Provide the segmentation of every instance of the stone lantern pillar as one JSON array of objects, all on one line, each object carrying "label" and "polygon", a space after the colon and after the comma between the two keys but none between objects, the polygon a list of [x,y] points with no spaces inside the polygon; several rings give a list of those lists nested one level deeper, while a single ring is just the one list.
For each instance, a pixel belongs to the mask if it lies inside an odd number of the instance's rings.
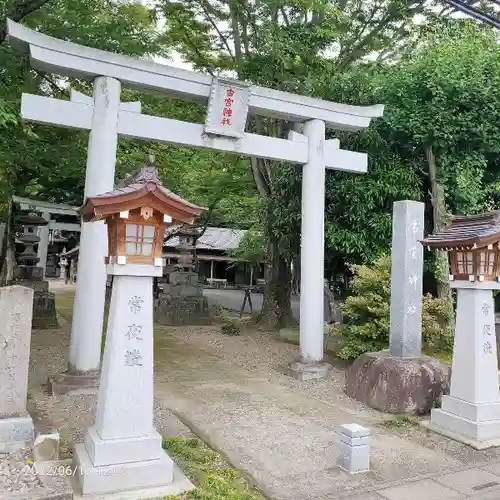
[{"label": "stone lantern pillar", "polygon": [[84,495],[102,495],[116,492],[135,491],[135,498],[156,498],[178,493],[192,487],[183,474],[174,470],[173,461],[162,448],[162,438],[155,428],[153,421],[154,373],[153,308],[153,278],[162,275],[162,252],[165,223],[171,219],[190,224],[204,209],[183,200],[164,188],[157,177],[155,166],[147,165],[123,189],[88,198],[80,211],[84,223],[105,220],[108,236],[107,274],[113,276],[111,299],[95,423],[86,433],[84,442],[75,446],[74,461],[75,473]]},{"label": "stone lantern pillar", "polygon": [[431,411],[430,429],[479,449],[500,445],[500,397],[496,340],[495,333],[493,290],[500,289],[500,249],[500,211],[467,217],[454,217],[448,227],[427,237],[422,243],[430,249],[448,250],[450,258],[450,286],[457,290],[457,299],[454,344],[450,394],[442,397],[442,407]]}]

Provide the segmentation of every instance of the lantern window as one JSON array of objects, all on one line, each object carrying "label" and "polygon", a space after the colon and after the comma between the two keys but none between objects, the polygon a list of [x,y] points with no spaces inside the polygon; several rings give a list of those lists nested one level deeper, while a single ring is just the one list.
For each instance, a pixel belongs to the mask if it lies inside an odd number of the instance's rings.
[{"label": "lantern window", "polygon": [[493,251],[484,251],[480,253],[479,275],[485,275],[489,276],[493,275],[494,270],[495,252]]},{"label": "lantern window", "polygon": [[457,274],[461,275],[468,274],[474,274],[474,256],[473,252],[457,252],[456,256],[457,262]]},{"label": "lantern window", "polygon": [[129,255],[151,256],[153,251],[153,245],[155,233],[155,226],[151,225],[133,224],[126,223],[126,254]]}]

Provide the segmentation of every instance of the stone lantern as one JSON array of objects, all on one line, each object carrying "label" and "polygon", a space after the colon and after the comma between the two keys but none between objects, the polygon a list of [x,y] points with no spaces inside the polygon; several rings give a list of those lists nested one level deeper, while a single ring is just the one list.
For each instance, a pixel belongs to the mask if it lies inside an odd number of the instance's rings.
[{"label": "stone lantern", "polygon": [[32,328],[36,330],[39,329],[58,328],[57,314],[55,304],[55,295],[49,291],[49,285],[47,281],[43,279],[43,268],[37,265],[40,260],[33,247],[41,241],[38,235],[38,227],[45,226],[49,223],[45,219],[34,213],[28,214],[22,214],[16,218],[16,221],[23,226],[23,233],[18,235],[17,239],[25,245],[24,251],[17,256],[17,265],[14,270],[14,275],[13,284],[24,286],[33,289],[33,305]]},{"label": "stone lantern", "polygon": [[38,256],[33,247],[41,240],[38,234],[38,227],[49,224],[46,220],[34,213],[20,215],[16,221],[23,225],[23,233],[18,235],[18,239],[25,245],[24,251],[17,257],[18,265],[15,271],[15,276],[16,280],[40,281],[43,279],[43,268],[36,266],[39,261]]},{"label": "stone lantern", "polygon": [[440,433],[480,449],[500,445],[500,398],[493,298],[492,290],[500,289],[499,249],[500,245],[500,210],[480,215],[453,217],[449,225],[440,231],[430,235],[421,242],[429,249],[449,251],[450,261],[450,287],[457,289],[457,302],[450,396],[442,396],[442,407],[431,411],[430,427]]},{"label": "stone lantern", "polygon": [[85,223],[104,219],[108,229],[109,245],[106,260],[108,274],[113,276],[110,307],[95,425],[86,432],[85,443],[75,445],[74,464],[83,495],[97,495],[140,488],[155,488],[155,495],[144,492],[144,497],[154,497],[177,493],[173,471],[173,462],[162,448],[162,438],[153,425],[153,278],[162,275],[162,251],[165,223],[192,223],[203,212],[203,208],[185,201],[161,185],[154,165],[145,165],[125,186],[114,191],[86,199],[80,213]]}]

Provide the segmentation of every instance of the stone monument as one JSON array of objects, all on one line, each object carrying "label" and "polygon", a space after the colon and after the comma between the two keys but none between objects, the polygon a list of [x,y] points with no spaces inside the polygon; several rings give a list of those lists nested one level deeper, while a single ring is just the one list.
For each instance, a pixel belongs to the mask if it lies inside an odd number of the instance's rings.
[{"label": "stone monument", "polygon": [[55,304],[55,297],[53,293],[49,292],[48,283],[43,277],[44,268],[37,265],[39,258],[33,248],[40,240],[37,232],[37,228],[49,224],[45,219],[33,213],[28,214],[23,214],[17,217],[17,222],[23,225],[23,233],[16,237],[25,245],[25,249],[17,258],[18,264],[15,269],[13,283],[33,289],[34,293],[33,304],[33,312],[32,325],[33,329],[45,329],[58,327],[57,316]]},{"label": "stone monument", "polygon": [[500,289],[499,245],[500,241],[500,210],[480,215],[453,217],[449,225],[442,231],[429,235],[422,243],[430,249],[448,251],[450,259],[450,287],[457,289],[457,301],[450,395],[443,396],[441,408],[432,410],[430,424],[431,429],[446,436],[470,445],[478,450],[500,445],[500,396],[495,335],[494,308],[492,290]]},{"label": "stone monument", "polygon": [[33,440],[33,422],[26,409],[31,333],[31,320],[33,308],[33,289],[20,286],[0,287],[0,320],[2,324],[0,331],[0,453],[14,451],[25,446]]},{"label": "stone monument", "polygon": [[162,275],[162,252],[165,222],[191,223],[204,209],[185,201],[164,188],[158,179],[155,166],[145,165],[123,189],[88,198],[81,210],[82,220],[90,223],[104,219],[108,230],[109,254],[106,260],[108,274],[113,276],[112,293],[95,424],[87,430],[84,444],[75,445],[74,459],[75,473],[84,495],[91,494],[101,495],[121,491],[136,490],[137,498],[156,498],[178,493],[193,487],[180,471],[174,471],[173,461],[162,448],[162,438],[153,425],[154,362],[153,349],[153,277]]},{"label": "stone monument", "polygon": [[423,238],[424,222],[424,203],[406,200],[394,202],[392,236],[390,326],[389,342],[391,350],[364,354],[357,359],[346,372],[346,394],[373,408],[395,414],[425,414],[440,400],[443,393],[448,392],[450,371],[449,367],[428,356],[422,356],[421,349],[422,340],[421,327],[422,286],[423,268],[423,249],[420,242]]},{"label": "stone monument", "polygon": [[198,235],[198,229],[183,227],[177,233],[179,240],[178,250],[180,251],[178,262],[173,269],[167,270],[166,279],[162,282],[163,290],[154,301],[154,314],[155,322],[162,325],[210,325],[212,318],[207,298],[203,294],[203,290],[199,283],[198,274],[193,263],[193,253],[195,249],[195,242]]}]

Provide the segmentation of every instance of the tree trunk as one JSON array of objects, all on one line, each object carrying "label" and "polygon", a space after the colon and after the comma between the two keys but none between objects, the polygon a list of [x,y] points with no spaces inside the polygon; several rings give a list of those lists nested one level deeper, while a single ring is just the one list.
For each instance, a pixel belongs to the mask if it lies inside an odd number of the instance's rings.
[{"label": "tree trunk", "polygon": [[7,286],[12,280],[14,276],[14,269],[16,265],[15,250],[15,235],[13,231],[13,226],[12,201],[9,205],[8,212],[6,218],[6,226],[2,251],[3,262],[2,263],[2,268],[0,274],[0,286]]},{"label": "tree trunk", "polygon": [[289,263],[280,255],[279,250],[276,245],[270,242],[268,248],[268,258],[265,271],[266,285],[260,317],[260,323],[271,329],[276,330],[286,327],[294,323],[294,320],[291,307],[291,276]]},{"label": "tree trunk", "polygon": [[[436,159],[431,146],[426,146],[425,151],[428,167],[429,178],[431,186],[431,200],[433,211],[433,231],[441,231],[446,225],[447,219],[444,191],[437,179],[437,172]],[[436,267],[435,276],[437,284],[437,293],[439,298],[451,298],[451,291],[449,283],[449,276],[448,253],[445,251],[439,251],[435,253],[435,261]]]},{"label": "tree trunk", "polygon": [[[437,178],[437,170],[436,159],[431,145],[425,147],[425,154],[428,165],[428,172],[431,189],[431,201],[433,212],[433,231],[441,231],[445,226],[447,222],[447,215],[444,191]],[[448,252],[444,251],[436,251],[434,256],[435,262],[435,278],[438,298],[442,299],[448,302],[450,309],[453,305],[451,291],[449,280],[449,271]],[[452,326],[452,320],[442,325],[444,331],[449,330]]]}]

